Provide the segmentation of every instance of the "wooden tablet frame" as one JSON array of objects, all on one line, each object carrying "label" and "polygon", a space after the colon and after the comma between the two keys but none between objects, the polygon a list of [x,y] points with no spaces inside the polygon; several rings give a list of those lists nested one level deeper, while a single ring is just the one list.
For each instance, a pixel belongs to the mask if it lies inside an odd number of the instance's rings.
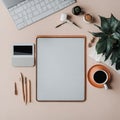
[{"label": "wooden tablet frame", "polygon": [[[38,35],[36,38],[36,61],[37,59],[37,39],[40,38],[84,38],[85,42],[84,40],[84,54],[85,52],[84,59],[85,64],[86,62],[86,48],[87,50],[86,43],[86,36],[81,35],[83,36],[79,35]],[[85,91],[84,96],[84,100],[38,100],[37,97],[37,60],[36,62],[36,100],[39,102],[84,102],[86,99],[86,77],[87,79],[86,74],[86,63],[84,66],[84,74],[85,72],[84,76],[85,80],[84,81],[84,93]]]}]

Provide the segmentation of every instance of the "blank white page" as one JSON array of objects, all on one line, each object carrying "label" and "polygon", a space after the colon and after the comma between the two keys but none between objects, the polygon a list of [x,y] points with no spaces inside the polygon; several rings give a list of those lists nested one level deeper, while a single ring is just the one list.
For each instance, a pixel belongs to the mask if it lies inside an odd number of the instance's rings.
[{"label": "blank white page", "polygon": [[37,41],[37,96],[36,96],[38,101],[83,101],[85,98],[85,38],[38,38]]}]

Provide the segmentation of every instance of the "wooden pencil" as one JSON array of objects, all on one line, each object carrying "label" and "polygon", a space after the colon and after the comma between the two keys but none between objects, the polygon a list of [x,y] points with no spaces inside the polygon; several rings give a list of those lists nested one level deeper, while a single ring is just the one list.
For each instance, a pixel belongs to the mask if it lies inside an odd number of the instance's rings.
[{"label": "wooden pencil", "polygon": [[23,99],[24,103],[25,101],[25,93],[24,82],[24,78],[22,73],[19,74],[21,74],[22,86]]},{"label": "wooden pencil", "polygon": [[26,94],[25,98],[25,102],[27,105],[28,99],[28,91],[27,88],[28,90],[27,86],[28,88],[27,83],[27,78],[25,76],[25,96]]},{"label": "wooden pencil", "polygon": [[31,102],[31,80],[29,80],[29,102]]}]

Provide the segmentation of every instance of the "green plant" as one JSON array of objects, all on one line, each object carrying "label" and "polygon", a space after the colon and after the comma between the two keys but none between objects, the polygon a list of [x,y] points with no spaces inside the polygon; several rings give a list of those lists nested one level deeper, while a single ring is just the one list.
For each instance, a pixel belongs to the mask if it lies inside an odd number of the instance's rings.
[{"label": "green plant", "polygon": [[115,64],[116,71],[117,70],[119,70],[120,68],[120,21],[111,14],[111,17],[110,18],[106,18],[101,16],[99,16],[101,21],[101,26],[96,25],[94,26],[98,27],[101,32],[96,32],[98,33],[92,32],[91,34],[96,37],[99,37],[99,39],[97,43],[96,44],[96,48],[97,54],[101,54],[105,55],[105,62],[109,57],[111,61],[111,65]]}]

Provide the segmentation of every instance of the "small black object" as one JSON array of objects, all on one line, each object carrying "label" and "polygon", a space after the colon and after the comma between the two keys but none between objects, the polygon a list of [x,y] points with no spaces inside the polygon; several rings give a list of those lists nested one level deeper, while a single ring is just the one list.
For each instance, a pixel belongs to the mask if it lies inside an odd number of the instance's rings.
[{"label": "small black object", "polygon": [[82,11],[80,7],[81,6],[75,6],[74,8],[73,6],[72,13],[75,15],[80,15],[78,14],[82,13]]}]

